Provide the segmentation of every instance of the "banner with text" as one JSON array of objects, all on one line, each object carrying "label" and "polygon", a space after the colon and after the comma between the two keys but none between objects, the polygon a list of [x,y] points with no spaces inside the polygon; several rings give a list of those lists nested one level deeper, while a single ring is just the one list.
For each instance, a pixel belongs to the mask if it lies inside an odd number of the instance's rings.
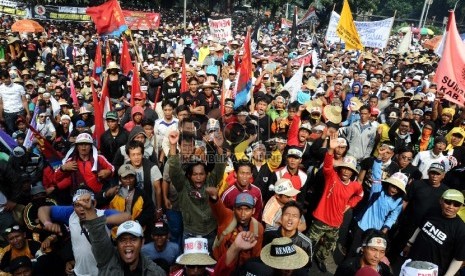
[{"label": "banner with text", "polygon": [[87,22],[91,21],[90,16],[85,13],[86,7],[77,7],[63,6],[41,5],[37,5],[33,7],[31,12],[32,18],[36,19],[49,20],[65,20],[74,21]]},{"label": "banner with text", "polygon": [[214,38],[220,42],[224,42],[229,41],[233,39],[232,34],[232,22],[231,18],[227,18],[215,20],[209,18],[208,20],[210,31],[210,33]]},{"label": "banner with text", "polygon": [[159,27],[160,25],[161,18],[159,13],[148,12],[134,11],[126,10],[122,10],[124,16],[127,24],[130,29],[136,29],[136,26],[140,20],[141,19],[145,19],[149,21],[150,23],[150,29],[154,29]]},{"label": "banner with text", "polygon": [[[19,6],[22,5],[16,2],[4,0],[0,0],[0,14],[6,14],[18,16],[23,17],[25,17],[27,14],[26,8]],[[23,6],[25,5],[23,4],[22,4]]]},{"label": "banner with text", "polygon": [[[394,22],[394,17],[393,17],[378,21],[354,21],[361,40],[364,47],[380,48],[381,49],[385,48],[387,45],[393,22]],[[341,42],[341,38],[337,35],[336,31],[340,17],[340,15],[333,11],[330,20],[326,34],[326,41],[331,44],[334,43]]]}]

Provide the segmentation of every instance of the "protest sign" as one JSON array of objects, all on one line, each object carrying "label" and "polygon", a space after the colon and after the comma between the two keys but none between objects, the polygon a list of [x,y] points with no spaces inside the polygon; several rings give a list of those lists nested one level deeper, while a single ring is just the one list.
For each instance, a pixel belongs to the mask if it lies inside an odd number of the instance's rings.
[{"label": "protest sign", "polygon": [[[355,24],[363,45],[365,47],[379,48],[381,49],[386,48],[389,37],[394,19],[393,17],[378,21],[355,21]],[[326,41],[331,44],[334,43],[341,42],[341,40],[337,34],[336,31],[340,17],[340,15],[333,11],[331,16],[326,35]]]},{"label": "protest sign", "polygon": [[214,20],[209,18],[208,21],[210,30],[210,34],[217,40],[220,42],[224,42],[232,40],[232,22],[231,18],[227,18]]}]

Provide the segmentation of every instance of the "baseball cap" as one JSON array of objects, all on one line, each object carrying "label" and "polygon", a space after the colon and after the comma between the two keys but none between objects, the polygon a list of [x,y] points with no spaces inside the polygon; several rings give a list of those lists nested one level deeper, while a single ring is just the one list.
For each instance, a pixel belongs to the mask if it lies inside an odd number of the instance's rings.
[{"label": "baseball cap", "polygon": [[161,221],[156,223],[155,224],[152,231],[152,235],[154,236],[158,236],[165,235],[169,234],[169,230],[168,226],[165,222]]},{"label": "baseball cap", "polygon": [[140,92],[136,92],[134,95],[134,99],[145,99],[146,97],[145,98],[145,93]]},{"label": "baseball cap", "polygon": [[118,116],[116,112],[112,111],[110,111],[106,113],[105,118],[107,120],[116,120],[114,121],[118,120]]},{"label": "baseball cap", "polygon": [[14,272],[20,268],[24,267],[28,267],[32,269],[32,262],[30,258],[26,256],[19,256],[21,257],[17,257],[10,261],[10,267],[9,265],[10,272],[14,273]]},{"label": "baseball cap", "polygon": [[281,178],[275,184],[274,191],[276,194],[290,196],[288,197],[293,197],[300,193],[300,191],[294,188],[291,181],[289,179]]},{"label": "baseball cap", "polygon": [[454,189],[447,189],[442,195],[442,197],[443,199],[455,201],[461,203],[463,206],[464,202],[464,197],[463,193],[458,190]]},{"label": "baseball cap", "polygon": [[89,144],[93,144],[93,139],[91,135],[87,133],[82,133],[78,135],[76,139],[75,144],[85,143]]},{"label": "baseball cap", "polygon": [[131,164],[125,164],[121,166],[118,171],[118,175],[121,177],[126,177],[128,175],[136,175],[136,172],[134,168]]},{"label": "baseball cap", "polygon": [[78,120],[76,123],[76,127],[85,127],[86,125],[86,123],[82,120]]},{"label": "baseball cap", "polygon": [[117,111],[123,110],[124,108],[123,104],[119,103],[116,103],[115,106],[114,110]]},{"label": "baseball cap", "polygon": [[288,157],[293,156],[299,158],[299,159],[302,158],[303,153],[302,152],[302,151],[296,148],[292,148],[287,151],[287,155]]},{"label": "baseball cap", "polygon": [[253,196],[248,193],[239,193],[241,194],[237,195],[235,202],[235,207],[246,206],[252,208],[255,206],[255,202]]},{"label": "baseball cap", "polygon": [[428,171],[428,172],[433,171],[440,173],[444,173],[445,171],[445,166],[443,164],[439,163],[432,163],[429,168]]},{"label": "baseball cap", "polygon": [[123,223],[119,226],[117,230],[116,239],[117,239],[123,234],[127,233],[133,235],[137,237],[143,237],[143,231],[141,226],[138,222],[131,220]]}]

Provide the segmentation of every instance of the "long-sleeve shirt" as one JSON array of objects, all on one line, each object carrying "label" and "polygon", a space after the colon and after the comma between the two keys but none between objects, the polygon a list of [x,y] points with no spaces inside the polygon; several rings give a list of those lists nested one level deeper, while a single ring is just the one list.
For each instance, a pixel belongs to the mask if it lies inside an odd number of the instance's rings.
[{"label": "long-sleeve shirt", "polygon": [[[208,204],[208,197],[205,191],[205,187],[216,187],[221,180],[225,169],[226,163],[222,162],[217,162],[212,172],[208,176],[203,186],[199,189],[195,189],[188,178],[185,175],[185,173],[181,167],[179,155],[169,156],[168,162],[169,168],[169,174],[173,184],[177,191],[179,196],[179,205],[182,213],[185,231],[188,233],[199,235],[205,235],[209,234],[215,230],[217,226],[211,210]],[[221,156],[222,160],[226,160],[225,156]]]},{"label": "long-sleeve shirt", "polygon": [[323,173],[325,177],[325,185],[322,197],[316,209],[313,213],[313,216],[317,219],[326,224],[333,227],[340,227],[343,221],[344,213],[346,206],[348,206],[352,208],[356,206],[363,196],[363,189],[361,184],[357,181],[351,181],[347,184],[344,184],[339,177],[336,171],[333,167],[334,158],[332,154],[326,153],[323,168]]},{"label": "long-sleeve shirt", "polygon": [[257,243],[254,247],[249,250],[243,251],[239,254],[238,265],[242,265],[247,260],[253,257],[259,257],[262,246],[263,237],[264,229],[262,225],[257,221],[254,223],[252,223],[253,217],[249,224],[248,229],[244,229],[238,224],[233,211],[227,208],[219,198],[215,203],[210,199],[209,204],[212,211],[213,215],[217,221],[218,227],[217,233],[218,237],[221,237],[223,233],[228,227],[231,223],[235,223],[236,225],[232,231],[228,233],[223,237],[221,242],[218,246],[213,249],[213,256],[217,259],[221,258],[221,256],[226,254],[226,252],[229,247],[234,241],[238,233],[246,230],[258,233]]},{"label": "long-sleeve shirt", "polygon": [[373,228],[379,230],[386,227],[390,229],[397,219],[402,209],[402,197],[394,198],[386,194],[381,183],[382,182],[373,182],[370,195],[369,204],[365,212],[362,217],[358,223],[359,227],[364,231],[368,229]]}]

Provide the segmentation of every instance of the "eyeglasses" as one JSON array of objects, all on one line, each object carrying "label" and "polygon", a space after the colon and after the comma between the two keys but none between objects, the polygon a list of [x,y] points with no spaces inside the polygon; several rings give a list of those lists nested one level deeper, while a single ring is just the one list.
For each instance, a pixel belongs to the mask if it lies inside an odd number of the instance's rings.
[{"label": "eyeglasses", "polygon": [[449,205],[453,205],[455,207],[461,207],[462,205],[462,203],[455,201],[451,200],[443,199],[444,204]]},{"label": "eyeglasses", "polygon": [[19,225],[15,225],[15,226],[5,229],[4,233],[5,232],[7,234],[11,233],[12,231],[13,233],[13,230],[19,231],[20,230],[20,226]]}]

